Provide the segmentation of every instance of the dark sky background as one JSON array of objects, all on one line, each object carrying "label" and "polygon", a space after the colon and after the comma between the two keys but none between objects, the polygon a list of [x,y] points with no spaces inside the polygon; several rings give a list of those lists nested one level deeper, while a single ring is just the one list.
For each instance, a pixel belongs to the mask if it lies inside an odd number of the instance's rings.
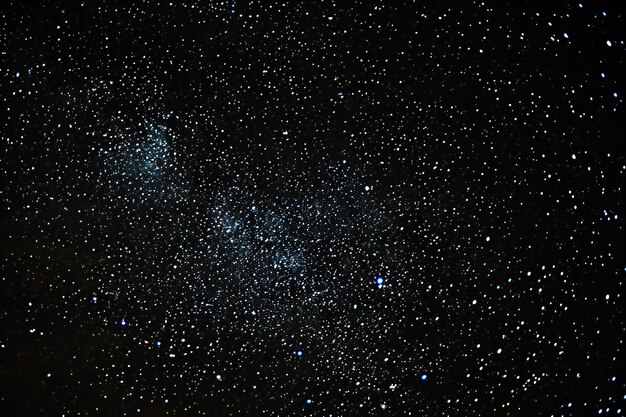
[{"label": "dark sky background", "polygon": [[623,293],[626,270],[623,221],[624,147],[624,17],[616,2],[472,1],[315,1],[278,3],[269,1],[63,1],[21,2],[9,0],[0,6],[0,416],[562,416],[621,415],[626,402]]}]

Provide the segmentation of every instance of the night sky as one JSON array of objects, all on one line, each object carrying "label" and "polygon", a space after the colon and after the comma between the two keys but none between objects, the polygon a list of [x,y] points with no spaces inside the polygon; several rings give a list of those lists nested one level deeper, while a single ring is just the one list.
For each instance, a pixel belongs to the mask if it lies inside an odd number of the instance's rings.
[{"label": "night sky", "polygon": [[624,94],[625,20],[617,1],[284,1],[7,1],[0,8],[0,416],[317,416],[616,416],[626,414],[624,180],[626,172]]}]

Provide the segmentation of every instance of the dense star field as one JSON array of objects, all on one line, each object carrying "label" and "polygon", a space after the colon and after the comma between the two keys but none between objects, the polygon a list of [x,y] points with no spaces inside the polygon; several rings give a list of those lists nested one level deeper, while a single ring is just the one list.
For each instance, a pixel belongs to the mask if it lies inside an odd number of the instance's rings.
[{"label": "dense star field", "polygon": [[22,2],[10,0],[0,7],[0,416],[581,416],[626,414],[624,286],[626,271],[624,228],[625,128],[624,100],[625,20],[617,2],[477,1],[301,1],[60,1]]}]

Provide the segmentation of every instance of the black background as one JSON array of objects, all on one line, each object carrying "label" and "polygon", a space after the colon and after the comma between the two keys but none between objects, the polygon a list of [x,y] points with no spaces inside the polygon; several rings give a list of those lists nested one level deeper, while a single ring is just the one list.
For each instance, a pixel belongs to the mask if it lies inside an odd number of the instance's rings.
[{"label": "black background", "polygon": [[623,86],[624,48],[623,16],[614,2],[344,2],[39,2],[10,2],[2,5],[2,112],[1,163],[0,414],[5,415],[317,415],[580,415],[615,414],[624,403],[623,318],[624,247],[622,201],[624,170]]}]

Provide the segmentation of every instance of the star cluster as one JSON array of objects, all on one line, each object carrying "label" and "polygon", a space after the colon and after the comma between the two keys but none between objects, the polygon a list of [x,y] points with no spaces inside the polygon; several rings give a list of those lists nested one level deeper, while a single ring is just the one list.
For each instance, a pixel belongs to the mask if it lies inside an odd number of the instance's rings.
[{"label": "star cluster", "polygon": [[183,1],[79,2],[35,3],[10,1],[2,11],[0,79],[2,110],[0,145],[0,414],[27,416],[459,416],[620,416],[625,403],[623,282],[626,272],[623,226],[624,140],[624,16],[615,4],[591,2],[339,2]]}]

